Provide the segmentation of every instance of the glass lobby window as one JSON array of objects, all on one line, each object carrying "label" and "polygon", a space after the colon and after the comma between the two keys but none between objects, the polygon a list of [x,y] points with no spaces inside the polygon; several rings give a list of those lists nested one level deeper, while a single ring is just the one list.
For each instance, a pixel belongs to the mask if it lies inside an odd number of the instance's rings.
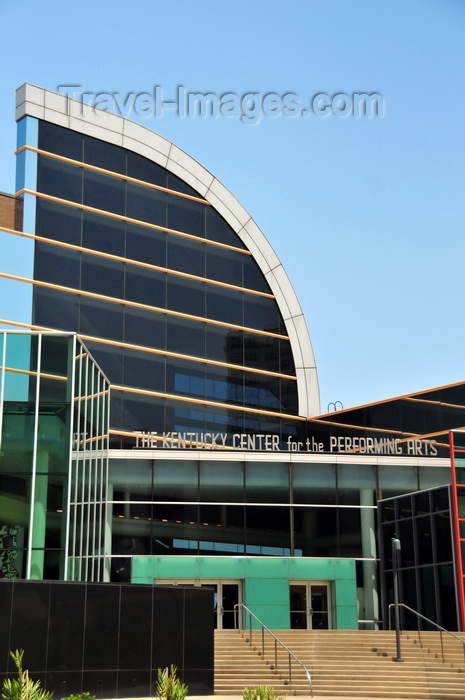
[{"label": "glass lobby window", "polygon": [[38,191],[47,194],[74,202],[80,203],[82,200],[82,170],[79,166],[63,162],[44,156],[38,155],[37,183]]},{"label": "glass lobby window", "polygon": [[295,548],[302,551],[302,556],[329,557],[335,557],[339,556],[338,522],[338,509],[332,508],[313,508],[309,506],[307,507],[294,507]]},{"label": "glass lobby window", "polygon": [[249,506],[245,508],[246,514],[246,553],[250,555],[265,556],[288,556],[290,552],[290,513],[289,508],[285,507],[267,506]]},{"label": "glass lobby window", "polygon": [[126,223],[126,257],[131,260],[135,260],[166,268],[166,242],[167,236],[166,232],[130,223]]},{"label": "glass lobby window", "polygon": [[[361,490],[367,490],[371,492],[370,501],[371,499],[371,505],[375,505],[373,500],[376,489],[376,471],[374,465],[352,464],[338,464],[337,468],[338,478],[337,484],[338,490],[338,503],[346,505],[359,505],[361,502]],[[363,506],[368,504],[362,502]]]},{"label": "glass lobby window", "polygon": [[156,459],[154,463],[153,486],[153,501],[171,501],[175,502],[186,501],[198,501],[198,463],[193,461],[171,460]]},{"label": "glass lobby window", "polygon": [[362,547],[360,510],[353,508],[338,508],[338,521],[340,549],[340,556],[345,557],[362,557]]},{"label": "glass lobby window", "polygon": [[161,272],[130,264],[126,264],[126,299],[151,306],[165,308],[166,304],[166,274]]},{"label": "glass lobby window", "polygon": [[206,274],[207,278],[220,281],[240,287],[244,286],[242,268],[243,258],[248,257],[242,253],[209,245],[211,246],[205,246],[206,250]]},{"label": "glass lobby window", "polygon": [[168,235],[167,242],[167,268],[202,277],[205,277],[205,249],[206,247],[204,243],[187,239],[173,235]]},{"label": "glass lobby window", "polygon": [[122,148],[98,139],[84,135],[83,137],[84,143],[84,162],[110,171],[122,174],[126,174],[126,151]]},{"label": "glass lobby window", "polygon": [[165,227],[166,226],[167,194],[159,190],[130,182],[127,182],[127,217]]},{"label": "glass lobby window", "polygon": [[83,252],[81,267],[81,289],[86,291],[119,299],[124,299],[124,263],[89,254]]},{"label": "glass lobby window", "polygon": [[306,464],[294,463],[292,467],[293,502],[295,503],[336,504],[336,465],[323,463],[321,464],[316,463]]},{"label": "glass lobby window", "polygon": [[125,227],[124,222],[114,218],[109,218],[103,215],[95,214],[91,212],[83,211],[82,247],[103,252],[118,256],[124,256],[125,252]]},{"label": "glass lobby window", "polygon": [[244,465],[242,462],[228,461],[215,461],[205,460],[200,463],[200,501],[210,501],[215,503],[228,502],[235,502],[239,503],[244,502]]},{"label": "glass lobby window", "polygon": [[[39,402],[64,402],[68,400],[70,395],[70,387],[68,381],[68,376],[70,372],[68,352],[69,342],[69,337],[51,336],[43,335],[41,341],[40,394]],[[57,439],[54,431],[52,431],[53,439]]]},{"label": "glass lobby window", "polygon": [[416,466],[407,465],[403,466],[391,465],[379,465],[378,469],[379,485],[379,498],[387,498],[418,490],[418,470]]},{"label": "glass lobby window", "polygon": [[34,252],[34,277],[35,279],[70,288],[79,289],[80,285],[80,263],[79,254],[74,251],[61,247],[36,241]]},{"label": "glass lobby window", "polygon": [[247,462],[245,465],[246,501],[249,503],[289,503],[289,467],[287,463],[253,462]]},{"label": "glass lobby window", "polygon": [[39,198],[36,198],[36,227],[35,231],[36,235],[76,245],[81,245],[81,227],[82,211],[76,208]]},{"label": "glass lobby window", "polygon": [[39,121],[39,125],[38,148],[53,153],[67,157],[81,162],[83,153],[83,136],[79,133],[60,126],[43,121]]},{"label": "glass lobby window", "polygon": [[83,169],[84,174],[83,197],[83,203],[87,206],[94,207],[101,210],[111,212],[120,215],[125,215],[125,182],[112,176]]}]

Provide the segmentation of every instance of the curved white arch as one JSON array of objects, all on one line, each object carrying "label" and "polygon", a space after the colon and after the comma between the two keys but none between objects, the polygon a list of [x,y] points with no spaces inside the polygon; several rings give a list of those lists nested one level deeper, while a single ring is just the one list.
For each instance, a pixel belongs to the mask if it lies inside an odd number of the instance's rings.
[{"label": "curved white arch", "polygon": [[27,115],[71,129],[125,148],[137,153],[162,166],[179,177],[192,187],[214,207],[229,224],[250,251],[264,275],[275,297],[286,326],[294,358],[298,386],[298,414],[307,417],[320,414],[318,378],[312,345],[301,307],[291,283],[277,255],[259,227],[233,194],[201,164],[171,142],[147,128],[120,116],[88,106],[67,96],[26,83],[16,91],[16,121]]}]

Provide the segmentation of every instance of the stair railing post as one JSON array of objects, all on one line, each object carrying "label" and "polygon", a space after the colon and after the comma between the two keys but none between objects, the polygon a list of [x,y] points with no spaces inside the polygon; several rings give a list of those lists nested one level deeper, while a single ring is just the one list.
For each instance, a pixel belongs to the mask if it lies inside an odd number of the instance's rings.
[{"label": "stair railing post", "polygon": [[401,548],[400,540],[396,537],[392,537],[392,554],[393,576],[394,601],[395,607],[395,617],[396,639],[396,656],[392,660],[396,662],[402,662],[404,661],[401,656],[400,635],[400,624],[399,605],[398,582],[398,574],[397,555]]},{"label": "stair railing post", "polygon": [[250,623],[249,622],[250,635],[250,646],[252,646],[252,617],[249,613],[249,617]]},{"label": "stair railing post", "polygon": [[263,625],[262,627],[262,655],[264,658],[265,654],[265,641],[264,637],[265,631]]},{"label": "stair railing post", "polygon": [[442,630],[440,630],[440,637],[441,651],[443,664],[445,661],[444,652],[443,641],[443,637]]},{"label": "stair railing post", "polygon": [[277,641],[275,638],[275,668],[277,669],[278,662],[277,651]]}]

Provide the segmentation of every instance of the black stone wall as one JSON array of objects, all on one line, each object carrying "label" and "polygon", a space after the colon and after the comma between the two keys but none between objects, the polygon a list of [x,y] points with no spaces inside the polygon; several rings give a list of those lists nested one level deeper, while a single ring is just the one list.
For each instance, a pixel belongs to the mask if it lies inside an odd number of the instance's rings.
[{"label": "black stone wall", "polygon": [[143,697],[156,695],[157,669],[176,664],[179,678],[189,686],[189,694],[213,694],[213,591],[209,589],[118,584],[0,580],[0,684],[7,675],[14,675],[14,665],[9,652],[18,648],[25,650],[24,665],[33,680],[40,679],[43,687],[54,692],[56,698],[87,691],[101,698]]}]

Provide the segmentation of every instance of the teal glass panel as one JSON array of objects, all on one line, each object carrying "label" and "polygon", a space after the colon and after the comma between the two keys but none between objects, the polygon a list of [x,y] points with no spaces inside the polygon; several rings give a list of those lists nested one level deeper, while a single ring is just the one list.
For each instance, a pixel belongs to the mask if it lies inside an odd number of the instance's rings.
[{"label": "teal glass panel", "polygon": [[33,362],[32,358],[37,356],[37,336],[32,336],[25,334],[16,334],[12,333],[7,335],[6,350],[6,366],[4,396],[5,401],[27,401],[31,398],[34,399],[36,382],[36,378],[33,373],[37,372],[37,367],[36,362]]}]

